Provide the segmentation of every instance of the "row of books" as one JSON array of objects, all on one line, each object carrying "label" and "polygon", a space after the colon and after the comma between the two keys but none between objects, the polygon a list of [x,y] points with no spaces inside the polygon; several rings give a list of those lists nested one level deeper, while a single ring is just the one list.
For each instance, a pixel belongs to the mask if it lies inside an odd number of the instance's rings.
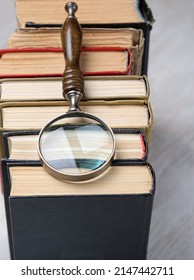
[{"label": "row of books", "polygon": [[1,169],[11,256],[12,259],[146,259],[150,223],[155,185],[155,176],[152,166],[147,162],[153,121],[153,116],[149,99],[150,89],[146,75],[148,60],[149,36],[153,18],[150,10],[145,1],[128,0],[116,1],[93,1],[83,0],[77,1],[78,7],[77,17],[83,28],[83,46],[81,56],[81,67],[85,75],[86,94],[81,106],[83,110],[99,117],[113,129],[116,141],[116,155],[110,170],[103,176],[94,181],[80,184],[74,184],[58,180],[46,172],[40,164],[37,149],[37,140],[40,129],[51,119],[67,111],[68,103],[63,99],[61,78],[65,64],[60,39],[61,25],[66,16],[63,1],[47,1],[46,9],[43,1],[16,0],[16,11],[19,25],[15,33],[10,36],[7,50],[1,50],[0,69],[0,81],[1,93],[0,97],[1,149]]}]

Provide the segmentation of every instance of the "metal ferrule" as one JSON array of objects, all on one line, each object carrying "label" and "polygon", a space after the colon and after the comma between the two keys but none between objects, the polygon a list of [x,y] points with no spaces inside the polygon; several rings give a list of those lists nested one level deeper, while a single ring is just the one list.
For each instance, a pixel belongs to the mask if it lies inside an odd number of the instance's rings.
[{"label": "metal ferrule", "polygon": [[73,91],[68,92],[65,97],[68,102],[69,102],[70,106],[68,112],[71,112],[76,111],[74,112],[82,111],[79,106],[79,103],[80,101],[83,97],[83,93],[80,93],[82,92],[71,90]]}]

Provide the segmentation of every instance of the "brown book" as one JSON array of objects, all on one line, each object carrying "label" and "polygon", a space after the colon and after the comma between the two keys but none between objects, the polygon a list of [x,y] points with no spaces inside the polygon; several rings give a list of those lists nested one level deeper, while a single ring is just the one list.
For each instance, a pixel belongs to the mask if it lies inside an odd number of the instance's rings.
[{"label": "brown book", "polygon": [[[88,0],[79,0],[76,2],[79,8],[76,15],[83,28],[85,27],[121,28],[130,27],[143,30],[145,41],[144,54],[143,54],[141,74],[145,74],[147,73],[150,31],[154,22],[154,19],[151,10],[145,0],[120,0],[122,1],[110,0],[105,1],[101,0],[91,2]],[[64,21],[65,17],[64,5],[64,1],[60,0],[57,0],[46,5],[44,0],[35,1],[27,0],[16,0],[16,13],[18,21],[18,28],[52,28],[61,27],[61,25]],[[140,74],[137,72],[132,74]]]},{"label": "brown book", "polygon": [[[130,28],[82,28],[83,38],[82,47],[101,47],[105,46],[114,47],[120,47],[129,48],[132,54],[132,61],[133,61],[131,73],[134,75],[141,75],[142,58],[144,46],[144,41],[143,34],[142,30],[138,29]],[[9,41],[9,48],[15,49],[16,48],[61,48],[61,28],[23,28],[18,30],[10,36]]]},{"label": "brown book", "polygon": [[[0,53],[1,57],[0,62],[0,78],[21,77],[32,77],[57,76],[61,77],[64,70],[65,65],[65,61],[62,49],[52,48],[32,48],[28,49],[11,49],[1,50]],[[113,75],[126,74],[131,72],[131,65],[132,63],[130,50],[125,48],[114,47],[110,47],[96,48],[90,47],[92,48],[82,48],[80,60],[80,67],[85,75]]]}]

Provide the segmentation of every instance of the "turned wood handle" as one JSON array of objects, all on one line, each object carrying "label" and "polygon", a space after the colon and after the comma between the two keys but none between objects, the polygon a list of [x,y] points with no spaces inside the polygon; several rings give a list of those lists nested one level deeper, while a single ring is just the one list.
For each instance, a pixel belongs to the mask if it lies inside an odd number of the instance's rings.
[{"label": "turned wood handle", "polygon": [[67,11],[68,15],[62,27],[61,35],[62,43],[64,54],[66,66],[65,65],[65,70],[63,74],[63,95],[68,101],[70,95],[75,94],[80,95],[80,100],[84,95],[84,81],[83,74],[80,69],[80,55],[82,44],[82,31],[77,19],[74,15],[78,8],[75,2],[70,2],[66,4],[65,9]]}]

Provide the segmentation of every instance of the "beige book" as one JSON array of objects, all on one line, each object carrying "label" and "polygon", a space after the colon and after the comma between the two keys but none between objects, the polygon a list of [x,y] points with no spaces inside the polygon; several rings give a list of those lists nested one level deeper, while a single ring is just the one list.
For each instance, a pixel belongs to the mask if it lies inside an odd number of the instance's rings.
[{"label": "beige book", "polygon": [[[119,0],[121,1],[113,0],[100,0],[96,1],[84,0],[77,0],[78,10],[76,16],[81,24],[104,23],[128,23],[145,22],[145,21],[138,7],[138,0]],[[27,22],[44,23],[48,24],[49,23],[59,24],[63,23],[66,16],[66,12],[64,10],[64,1],[62,0],[49,1],[43,0],[35,1],[37,0],[16,0],[16,12],[18,20],[20,26],[24,27]]]},{"label": "beige book", "polygon": [[[125,28],[82,28],[83,36],[82,47],[91,47],[96,46],[100,47],[107,46],[123,47],[127,48],[142,47],[144,42],[143,33],[141,29]],[[8,44],[9,48],[47,48],[45,47],[62,48],[61,39],[61,28],[20,28],[22,29],[17,29],[15,33],[11,34],[9,38]]]},{"label": "beige book", "polygon": [[[10,159],[19,160],[39,160],[37,149],[38,137],[38,131],[36,134],[32,134],[32,132],[27,131],[26,133],[22,132],[15,133],[4,135],[4,143],[6,142],[7,153],[6,157]],[[115,133],[116,147],[116,151],[114,159],[135,159],[144,160],[147,153],[145,144],[143,136],[140,132],[127,132],[125,133]]]},{"label": "beige book", "polygon": [[[96,99],[106,100],[117,99],[148,99],[149,95],[149,84],[146,76],[96,76],[94,77],[85,77],[85,91],[86,89],[84,100]],[[52,100],[64,100],[62,93],[62,78],[23,78],[17,79],[4,79],[0,80],[0,101],[9,101]]]},{"label": "beige book", "polygon": [[[39,51],[33,51],[33,50],[26,52],[20,50],[20,52],[9,52],[3,53],[0,62],[0,76],[3,77],[33,75],[31,76],[42,75],[51,75],[49,76],[57,75],[61,76],[64,71],[65,65],[65,60],[62,52],[57,52],[52,50],[43,52]],[[129,55],[127,51],[87,51],[81,53],[80,62],[80,67],[85,74],[105,73],[114,72],[123,73],[127,71],[129,63]]]},{"label": "beige book", "polygon": [[[2,104],[1,107],[2,127],[6,130],[24,130],[28,129],[30,130],[41,129],[46,123],[60,115],[61,115],[68,111],[69,106],[66,102],[56,103],[42,103],[29,102],[28,104],[16,103],[11,106],[7,103]],[[96,116],[106,122],[110,127],[115,128],[137,128],[146,127],[149,123],[149,116],[148,107],[143,104],[139,105],[131,104],[118,104],[115,102],[100,102],[100,104],[96,104],[88,101],[86,106],[83,101],[81,106],[82,110]]]},{"label": "beige book", "polygon": [[[115,128],[135,128],[143,130],[147,139],[148,145],[150,141],[153,119],[151,107],[149,102],[142,100],[123,100],[105,101],[101,100],[97,101],[92,100],[90,101],[83,101],[80,105],[83,111],[90,113],[97,116],[114,129]],[[38,130],[45,126],[46,123],[52,119],[67,112],[69,107],[66,101],[41,101],[37,102],[5,102],[0,104],[0,125],[1,123],[0,131],[34,130]],[[0,139],[1,143],[1,155],[4,155],[4,150],[2,147],[2,134]]]},{"label": "beige book", "polygon": [[[132,54],[133,63],[132,66],[132,74],[136,75],[140,75],[141,71],[142,58],[144,46],[144,42],[143,33],[141,29],[125,28],[82,28],[83,36],[82,47],[100,47],[107,46],[122,47],[129,48]],[[61,29],[57,28],[23,28],[19,29],[10,36],[8,46],[13,49],[18,48],[61,48]]]},{"label": "beige book", "polygon": [[149,166],[147,165],[138,165],[134,166],[110,166],[109,171],[99,178],[90,182],[74,184],[67,182],[63,182],[55,178],[49,174],[40,166],[13,166],[9,167],[11,186],[11,190],[10,197],[33,196],[40,196],[63,195],[99,195],[116,194],[147,194],[153,192],[153,176]]}]

